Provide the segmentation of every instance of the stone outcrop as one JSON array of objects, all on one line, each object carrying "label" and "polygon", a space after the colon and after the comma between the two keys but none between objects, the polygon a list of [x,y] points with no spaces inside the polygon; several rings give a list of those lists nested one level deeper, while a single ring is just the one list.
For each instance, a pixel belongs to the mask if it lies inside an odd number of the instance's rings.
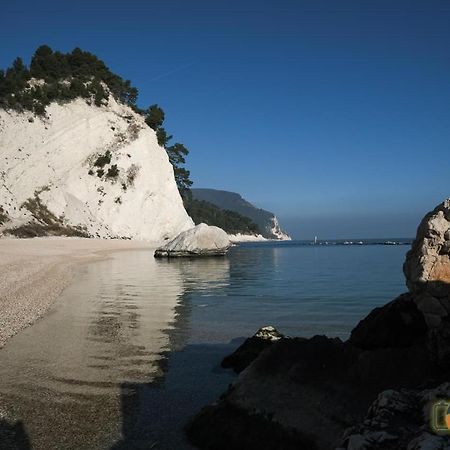
[{"label": "stone outcrop", "polygon": [[424,315],[428,326],[432,328],[440,325],[442,319],[450,314],[450,199],[448,199],[426,215],[419,226],[416,238],[410,251],[408,252],[404,266],[404,271],[408,288],[413,295],[413,300]]},{"label": "stone outcrop", "polygon": [[[245,436],[252,435],[255,440],[252,445],[260,450],[292,448],[293,442],[306,442],[298,448],[325,450],[343,449],[350,450],[450,449],[450,435],[440,436],[432,434],[429,422],[430,399],[450,396],[448,381],[450,377],[450,319],[448,310],[450,287],[450,201],[447,200],[424,218],[404,265],[409,291],[380,308],[375,309],[355,327],[347,342],[318,335],[310,339],[298,338],[284,338],[263,347],[252,337],[230,357],[230,366],[241,372],[236,381],[216,404],[209,406],[190,422],[186,429],[191,442],[203,449],[221,449],[220,442],[230,442],[235,449],[244,449]],[[276,430],[277,445],[271,437],[271,429]],[[244,422],[247,430],[239,435]]]},{"label": "stone outcrop", "polygon": [[450,383],[444,383],[435,388],[420,390],[405,389],[397,390],[388,390],[381,392],[370,407],[366,416],[361,424],[349,428],[344,434],[338,450],[432,450],[444,450],[450,448],[448,435],[440,435],[431,429],[430,422],[433,406],[441,399],[450,399]]},{"label": "stone outcrop", "polygon": [[155,257],[179,257],[202,256],[218,256],[225,255],[231,246],[231,243],[227,234],[220,228],[202,223],[188,230],[181,233],[169,242],[155,251]]},{"label": "stone outcrop", "polygon": [[245,340],[243,344],[234,352],[222,361],[221,366],[225,368],[232,368],[236,373],[240,373],[243,370],[266,349],[276,342],[285,337],[272,326],[266,326],[261,328],[251,337]]}]

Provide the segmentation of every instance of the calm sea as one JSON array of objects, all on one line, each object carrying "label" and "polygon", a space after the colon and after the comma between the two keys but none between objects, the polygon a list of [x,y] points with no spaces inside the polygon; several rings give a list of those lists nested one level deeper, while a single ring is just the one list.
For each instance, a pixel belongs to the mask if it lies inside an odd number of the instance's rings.
[{"label": "calm sea", "polygon": [[181,449],[190,448],[183,440],[182,428],[187,419],[201,407],[217,398],[234,378],[233,374],[220,368],[221,359],[236,348],[244,337],[251,335],[261,326],[271,324],[289,336],[323,334],[346,338],[352,328],[373,308],[383,304],[405,291],[402,263],[409,245],[310,245],[305,242],[246,244],[233,248],[226,258],[155,260],[150,251],[117,252],[109,259],[80,267],[76,282],[65,290],[60,300],[46,317],[12,339],[0,353],[0,420],[0,438],[10,423],[22,422],[25,449],[126,449],[130,448]]}]

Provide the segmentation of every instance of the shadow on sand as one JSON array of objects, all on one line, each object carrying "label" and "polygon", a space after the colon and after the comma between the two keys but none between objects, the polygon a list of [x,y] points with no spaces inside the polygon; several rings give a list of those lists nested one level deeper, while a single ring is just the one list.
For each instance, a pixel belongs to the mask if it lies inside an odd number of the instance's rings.
[{"label": "shadow on sand", "polygon": [[22,422],[18,421],[12,424],[7,421],[3,419],[0,419],[0,448],[3,450],[31,450],[30,442],[24,426]]},{"label": "shadow on sand", "polygon": [[232,352],[243,340],[239,339],[226,344],[202,345],[188,345],[181,351],[172,353],[169,358],[167,370],[164,377],[156,383],[144,384],[123,383],[121,387],[122,419],[122,440],[113,446],[112,450],[146,449],[183,450],[195,449],[186,442],[183,429],[188,419],[195,414],[205,405],[213,401],[222,393],[235,377],[233,371],[221,369],[220,364],[223,357]]}]

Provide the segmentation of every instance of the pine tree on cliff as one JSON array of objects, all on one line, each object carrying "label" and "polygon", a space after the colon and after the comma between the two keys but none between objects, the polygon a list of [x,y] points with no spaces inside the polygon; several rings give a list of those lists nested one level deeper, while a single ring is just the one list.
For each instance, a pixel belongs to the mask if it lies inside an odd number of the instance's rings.
[{"label": "pine tree on cliff", "polygon": [[156,130],[156,132],[158,143],[161,146],[165,148],[170,140],[172,139],[172,135],[168,135],[166,131],[163,127],[158,127]]},{"label": "pine tree on cliff", "polygon": [[190,188],[193,183],[190,179],[190,172],[182,166],[186,163],[185,157],[188,155],[189,151],[182,143],[176,143],[171,146],[166,148],[167,153],[170,161],[174,168],[174,173],[178,188],[181,194],[184,199],[188,196],[190,192]]},{"label": "pine tree on cliff", "polygon": [[156,104],[149,106],[145,112],[146,117],[145,121],[149,127],[156,131],[156,134],[159,145],[165,148],[171,163],[174,169],[174,173],[178,189],[180,193],[185,201],[189,196],[191,187],[193,183],[190,179],[190,172],[184,167],[183,167],[186,162],[186,157],[189,153],[189,151],[182,143],[176,143],[170,146],[167,145],[172,138],[163,127],[165,116],[164,111]]},{"label": "pine tree on cliff", "polygon": [[146,117],[145,121],[149,127],[156,131],[161,127],[164,121],[165,117],[164,111],[156,104],[152,105],[145,111]]}]

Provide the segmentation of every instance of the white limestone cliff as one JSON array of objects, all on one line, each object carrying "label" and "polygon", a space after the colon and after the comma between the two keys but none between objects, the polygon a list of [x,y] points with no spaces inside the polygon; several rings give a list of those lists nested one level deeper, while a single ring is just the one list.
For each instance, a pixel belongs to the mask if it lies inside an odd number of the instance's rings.
[{"label": "white limestone cliff", "polygon": [[[139,239],[158,242],[171,238],[195,225],[185,210],[175,182],[173,170],[164,149],[158,145],[155,132],[146,125],[143,118],[127,106],[117,103],[111,96],[107,106],[88,105],[84,99],[78,99],[62,105],[53,103],[47,107],[46,118],[35,118],[31,112],[20,113],[13,111],[0,110],[0,233],[32,224],[48,228],[50,234],[57,227],[77,230],[92,237]],[[94,165],[98,158],[105,155],[108,150],[112,159],[102,167]]]},{"label": "white limestone cliff", "polygon": [[289,241],[293,239],[281,229],[280,225],[276,216],[271,217],[271,226],[270,231],[276,240],[285,240]]}]

